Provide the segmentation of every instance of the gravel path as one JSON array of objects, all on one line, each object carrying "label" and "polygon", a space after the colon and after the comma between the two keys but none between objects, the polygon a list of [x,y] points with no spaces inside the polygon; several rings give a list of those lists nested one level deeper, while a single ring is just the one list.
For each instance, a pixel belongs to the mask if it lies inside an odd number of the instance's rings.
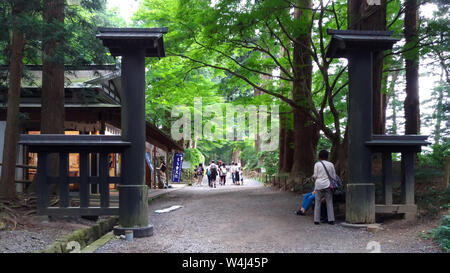
[{"label": "gravel path", "polygon": [[[403,226],[396,223],[384,225],[385,230],[373,234],[364,230],[343,228],[339,223],[333,226],[326,224],[314,226],[311,214],[304,216],[298,216],[293,213],[298,207],[300,195],[288,192],[284,192],[265,187],[252,180],[246,180],[244,186],[226,185],[212,189],[205,185],[184,188],[168,194],[163,198],[153,201],[149,207],[149,218],[154,227],[154,233],[152,237],[135,239],[132,243],[115,238],[97,250],[97,252],[228,252],[236,253],[257,252],[370,252],[366,248],[371,241],[380,242],[381,252],[440,252],[431,241],[421,239],[418,235],[421,230],[426,230],[438,224],[438,221],[411,226]],[[166,208],[174,205],[182,205],[183,208],[164,214],[156,214],[154,210]]]},{"label": "gravel path", "polygon": [[0,231],[0,253],[25,253],[42,250],[49,246],[59,238],[69,234],[78,229],[82,228],[86,228],[96,222],[94,222],[82,219],[66,220],[49,221],[42,217],[34,216],[28,216],[25,228],[18,229],[11,231]]}]

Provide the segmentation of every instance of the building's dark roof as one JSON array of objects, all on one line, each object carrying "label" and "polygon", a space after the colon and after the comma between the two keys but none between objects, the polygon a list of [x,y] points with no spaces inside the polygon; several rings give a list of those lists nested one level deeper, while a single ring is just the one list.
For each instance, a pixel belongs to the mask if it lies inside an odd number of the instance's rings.
[{"label": "building's dark roof", "polygon": [[[65,79],[65,104],[94,104],[103,103],[120,105],[120,100],[119,89],[121,85],[117,83],[117,77],[120,82],[120,71],[116,65],[85,65],[81,66],[65,65],[64,77]],[[24,70],[26,71],[21,83],[21,94],[20,96],[21,104],[33,104],[40,103],[42,94],[42,65],[26,65]],[[6,84],[0,87],[0,103],[5,103],[8,91]],[[6,76],[8,67],[0,64],[0,76]]]},{"label": "building's dark roof", "polygon": [[[87,112],[92,112],[94,116],[100,111],[106,112],[111,115],[105,120],[115,127],[120,128],[121,118],[121,106],[120,102],[121,86],[121,71],[114,65],[92,65],[88,66],[65,66],[66,70],[65,77],[72,85],[66,84],[65,91],[66,98],[65,105],[66,111],[72,114],[75,110],[75,118],[82,119],[78,114]],[[34,81],[21,89],[21,96],[20,109],[25,112],[36,112],[35,122],[40,117],[41,99],[41,87],[39,86],[42,72],[42,66],[27,66],[28,70],[33,71],[30,75],[34,77]],[[162,149],[184,151],[182,147],[171,138],[150,122],[146,121],[146,141]],[[90,91],[95,91],[94,98],[87,98],[85,102],[72,99],[72,95],[83,91],[84,88]],[[7,92],[7,88],[0,87],[0,114],[5,114],[7,106],[5,100]],[[8,68],[9,67],[0,65],[0,73]]]},{"label": "building's dark roof", "polygon": [[[84,104],[80,103],[65,103],[64,107],[67,108],[113,108],[120,109],[121,105],[116,104],[100,103],[88,103]],[[41,108],[41,103],[20,103],[19,107],[22,109],[23,108]],[[0,109],[4,108],[6,109],[7,108],[7,104],[5,103],[1,103],[0,101]]]},{"label": "building's dark roof", "polygon": [[[146,141],[164,150],[168,150],[169,151],[173,150],[180,151],[184,151],[184,148],[182,147],[169,136],[167,135],[156,126],[149,121],[145,121]],[[121,124],[120,111],[112,115],[112,118],[107,122],[111,125],[119,129],[121,128]]]},{"label": "building's dark roof", "polygon": [[[177,150],[183,152],[184,148],[182,147],[171,138],[153,124],[147,121],[146,122],[146,136],[150,139],[156,140],[160,143],[157,143],[167,147],[168,149],[173,150]],[[157,146],[159,145],[154,145]]]},{"label": "building's dark roof", "polygon": [[104,75],[101,75],[98,77],[85,82],[85,84],[87,84],[97,86],[102,86],[102,88],[105,94],[112,98],[116,101],[120,103],[121,101],[122,90],[121,79],[121,72],[122,71],[118,70]]},{"label": "building's dark roof", "polygon": [[146,56],[149,57],[165,57],[165,52],[163,38],[163,34],[168,32],[168,27],[163,27],[161,28],[98,28],[99,33],[96,37],[102,40],[104,45],[109,48],[110,52],[113,56],[122,56],[125,50],[130,50],[130,48],[136,47],[145,48]]},{"label": "building's dark roof", "polygon": [[327,58],[335,58],[348,57],[348,53],[356,49],[360,49],[364,48],[373,51],[382,51],[387,50],[392,48],[393,44],[400,40],[391,36],[393,32],[387,31],[376,31],[354,30],[332,30],[328,29],[327,33],[332,36],[326,55]]},{"label": "building's dark roof", "polygon": [[20,138],[19,144],[25,144],[31,146],[45,146],[49,145],[60,146],[68,146],[66,145],[75,146],[130,146],[131,142],[122,141],[121,136],[111,135],[75,135],[53,134],[46,134],[44,138],[43,135],[36,135],[22,134]]},{"label": "building's dark roof", "polygon": [[[114,64],[89,64],[85,65],[64,65],[64,70],[67,71],[84,71],[109,70],[113,71],[118,69],[116,65]],[[25,64],[24,66],[25,70],[36,71],[42,71],[43,67],[43,65],[33,65]],[[6,71],[9,69],[8,65],[0,65],[0,71]]]},{"label": "building's dark roof", "polygon": [[167,27],[153,28],[117,28],[99,27],[98,30],[102,33],[120,33],[132,35],[136,35],[148,33],[156,33],[165,34],[169,31]]}]

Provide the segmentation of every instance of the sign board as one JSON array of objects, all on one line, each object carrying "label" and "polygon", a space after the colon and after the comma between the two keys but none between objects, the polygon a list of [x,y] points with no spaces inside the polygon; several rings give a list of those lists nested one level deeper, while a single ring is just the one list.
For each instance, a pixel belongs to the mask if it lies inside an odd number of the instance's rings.
[{"label": "sign board", "polygon": [[172,174],[172,182],[180,182],[181,178],[181,173],[183,162],[183,153],[175,153],[174,156]]}]

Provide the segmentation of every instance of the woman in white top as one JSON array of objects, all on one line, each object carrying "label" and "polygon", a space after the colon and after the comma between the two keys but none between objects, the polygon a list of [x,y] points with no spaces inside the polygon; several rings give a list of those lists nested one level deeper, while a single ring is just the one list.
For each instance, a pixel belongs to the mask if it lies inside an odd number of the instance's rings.
[{"label": "woman in white top", "polygon": [[335,169],[333,163],[327,161],[329,153],[325,150],[321,150],[319,153],[319,162],[315,163],[314,170],[313,178],[315,179],[315,186],[314,191],[315,199],[314,222],[317,226],[320,222],[321,200],[323,196],[325,196],[327,208],[328,222],[330,224],[334,224],[334,213],[332,197],[333,195],[332,191],[330,188],[330,180],[328,174],[332,177],[336,177]]}]

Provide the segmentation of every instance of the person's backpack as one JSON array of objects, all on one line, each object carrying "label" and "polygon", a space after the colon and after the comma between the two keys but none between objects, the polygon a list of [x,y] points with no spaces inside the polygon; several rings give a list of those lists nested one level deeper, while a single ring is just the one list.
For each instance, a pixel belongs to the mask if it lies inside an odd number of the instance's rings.
[{"label": "person's backpack", "polygon": [[199,166],[196,170],[196,174],[198,175],[202,175],[203,173],[203,169],[200,167]]},{"label": "person's backpack", "polygon": [[334,178],[331,177],[325,165],[322,161],[320,161],[323,166],[328,177],[330,182],[330,189],[334,191],[343,191],[342,183],[339,177],[336,174],[336,177]]},{"label": "person's backpack", "polygon": [[211,175],[213,176],[217,176],[217,167],[214,165],[212,165],[211,168]]}]

